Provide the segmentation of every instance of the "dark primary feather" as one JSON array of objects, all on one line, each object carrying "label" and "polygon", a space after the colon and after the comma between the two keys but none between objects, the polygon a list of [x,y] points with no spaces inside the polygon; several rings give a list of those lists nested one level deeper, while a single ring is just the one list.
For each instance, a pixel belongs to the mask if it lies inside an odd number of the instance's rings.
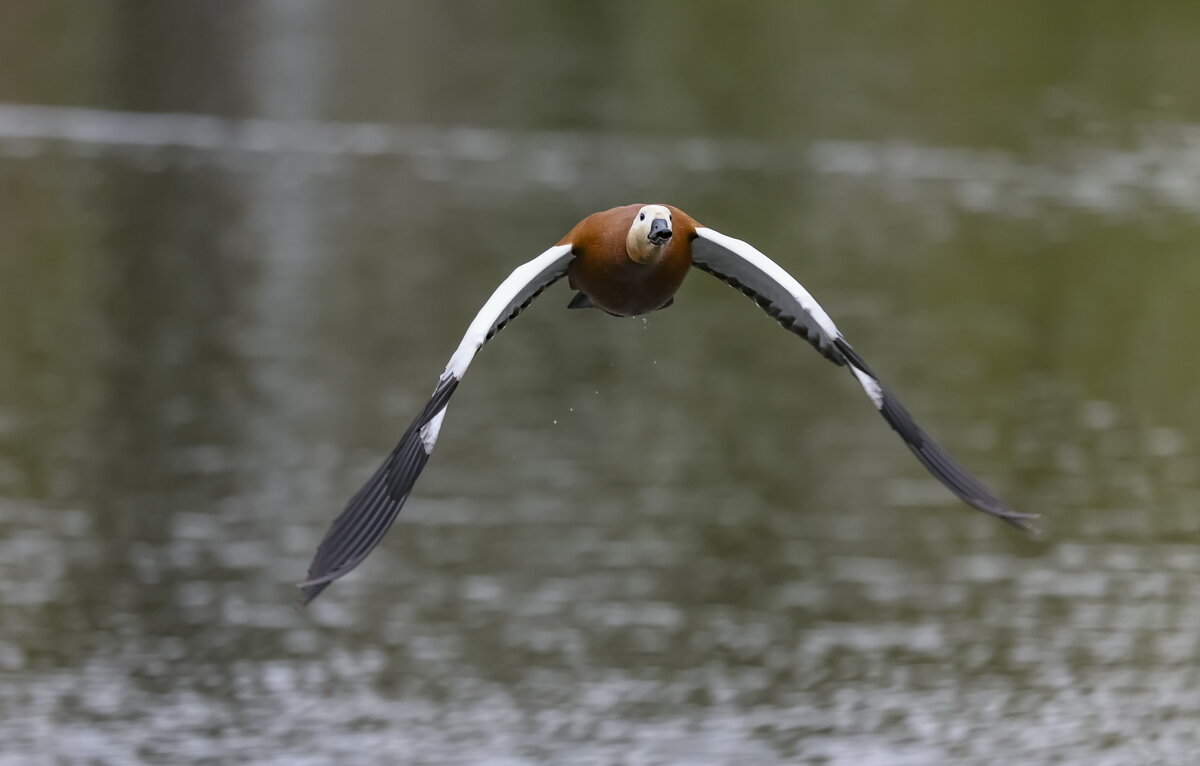
[{"label": "dark primary feather", "polygon": [[428,459],[420,434],[421,428],[446,406],[459,381],[451,376],[440,382],[432,397],[402,437],[388,458],[357,493],[350,500],[342,512],[333,522],[319,546],[308,572],[308,579],[301,584],[301,603],[307,604],[323,591],[328,585],[360,564],[381,540],[397,516]]},{"label": "dark primary feather", "polygon": [[[907,446],[930,473],[967,504],[1024,531],[1034,533],[1038,531],[1033,522],[1037,515],[1016,512],[989,492],[980,482],[956,461],[918,426],[900,401],[880,384],[883,403],[880,410],[884,418],[901,437]],[[867,373],[878,382],[878,378],[845,340],[840,338],[835,342],[850,364]]]},{"label": "dark primary feather", "polygon": [[547,288],[563,277],[566,273],[568,263],[574,256],[570,250],[566,249],[558,258],[549,264],[519,289],[514,297],[492,326],[486,336],[484,342],[488,341],[526,308]]}]

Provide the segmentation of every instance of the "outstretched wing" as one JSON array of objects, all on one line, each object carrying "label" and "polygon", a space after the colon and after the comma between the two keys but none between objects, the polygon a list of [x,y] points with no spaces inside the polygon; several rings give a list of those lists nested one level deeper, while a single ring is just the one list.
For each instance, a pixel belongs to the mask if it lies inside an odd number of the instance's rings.
[{"label": "outstretched wing", "polygon": [[571,244],[560,244],[516,269],[498,287],[473,320],[441,376],[431,398],[404,434],[385,462],[350,500],[340,515],[334,520],[318,548],[305,581],[301,583],[301,603],[307,604],[333,582],[359,565],[381,540],[397,516],[434,448],[449,400],[479,349],[548,286],[563,276],[572,257]]},{"label": "outstretched wing", "polygon": [[748,243],[701,226],[692,245],[693,264],[743,292],[786,328],[803,337],[827,358],[839,365],[848,366],[875,406],[927,470],[967,504],[1025,531],[1036,532],[1031,520],[1038,516],[1014,511],[993,495],[922,430],[892,393],[888,391],[862,359],[845,340],[829,316],[805,289],[781,267]]}]

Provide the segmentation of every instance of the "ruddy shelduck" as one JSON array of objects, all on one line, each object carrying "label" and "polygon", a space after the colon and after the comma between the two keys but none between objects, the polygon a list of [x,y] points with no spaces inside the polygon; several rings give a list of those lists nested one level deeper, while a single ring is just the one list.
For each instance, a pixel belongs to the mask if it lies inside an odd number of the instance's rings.
[{"label": "ruddy shelduck", "polygon": [[917,426],[908,412],[849,344],[829,316],[804,287],[777,264],[750,244],[705,227],[673,205],[634,204],[588,215],[552,248],[514,270],[497,288],[473,320],[441,376],[431,397],[384,463],[348,503],[321,541],[302,588],[301,602],[308,603],[333,582],[359,565],[383,538],[405,502],[436,444],[450,399],[480,348],[547,287],[566,275],[571,288],[578,291],[569,308],[596,308],[617,316],[635,316],[669,307],[691,266],[706,272],[746,294],[785,328],[802,337],[834,364],[847,367],[883,416],[927,470],[967,504],[1023,530],[1034,531],[1032,514],[1017,513],[1000,501]]}]

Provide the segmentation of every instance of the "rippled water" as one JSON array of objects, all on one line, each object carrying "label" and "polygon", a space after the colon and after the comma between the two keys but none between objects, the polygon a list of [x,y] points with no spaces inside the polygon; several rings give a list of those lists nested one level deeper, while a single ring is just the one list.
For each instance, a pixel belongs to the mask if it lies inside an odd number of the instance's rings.
[{"label": "rippled water", "polygon": [[[1200,544],[1197,373],[1200,115],[1188,74],[1200,18],[1186,8],[1048,10],[1028,2],[989,12],[877,4],[872,14],[765,3],[749,16],[698,4],[677,18],[688,44],[633,24],[639,6],[587,11],[538,2],[526,9],[258,2],[232,14],[196,8],[88,12],[63,25],[51,10],[0,12],[0,43],[29,63],[0,77],[0,764],[377,764],[1193,764],[1200,749]],[[633,321],[564,310],[570,291],[556,286],[489,345],[454,398],[436,454],[392,533],[362,568],[301,611],[294,590],[326,525],[419,409],[473,313],[511,267],[540,252],[587,212],[631,201],[673,201],[713,228],[749,239],[798,275],[923,424],[1015,507],[1044,514],[1045,535],[1034,541],[960,505],[922,471],[848,377],[706,274],[691,276],[671,310]]]}]

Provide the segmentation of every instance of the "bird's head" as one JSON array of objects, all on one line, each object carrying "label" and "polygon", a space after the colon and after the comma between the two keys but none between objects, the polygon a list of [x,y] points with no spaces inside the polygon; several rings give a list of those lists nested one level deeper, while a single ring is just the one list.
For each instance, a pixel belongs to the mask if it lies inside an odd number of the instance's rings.
[{"label": "bird's head", "polygon": [[648,263],[656,259],[662,248],[670,239],[672,235],[671,211],[663,205],[652,204],[643,206],[635,216],[628,232],[626,241],[628,256],[637,263]]}]

